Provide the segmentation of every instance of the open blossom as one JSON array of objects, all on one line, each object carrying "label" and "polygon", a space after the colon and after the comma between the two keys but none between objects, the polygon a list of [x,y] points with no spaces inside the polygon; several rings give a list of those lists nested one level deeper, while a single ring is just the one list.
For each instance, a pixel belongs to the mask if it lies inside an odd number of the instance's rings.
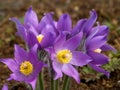
[{"label": "open blossom", "polygon": [[58,37],[53,47],[51,47],[48,51],[51,57],[52,63],[53,68],[56,74],[55,79],[57,79],[63,76],[63,74],[61,73],[63,73],[71,77],[73,77],[79,84],[80,80],[79,77],[79,73],[77,71],[73,66],[73,65],[78,66],[83,66],[87,64],[91,61],[91,58],[87,55],[82,52],[78,51],[76,51],[76,49],[79,45],[82,37],[82,32],[75,35],[75,36],[67,40],[66,39],[66,35],[62,34]]},{"label": "open blossom", "polygon": [[84,45],[83,43],[84,50],[92,59],[92,60],[88,65],[92,67],[95,70],[99,72],[103,73],[108,77],[109,77],[109,73],[110,72],[106,71],[99,66],[101,66],[108,63],[109,59],[109,58],[100,52],[110,50],[115,51],[115,49],[111,46],[108,44],[107,43],[107,39],[109,28],[105,25],[101,25],[97,24],[99,25],[94,27],[93,26],[97,18],[97,15],[95,11],[93,11],[95,10],[91,11],[91,15],[89,19],[85,21],[82,29],[81,30],[83,31],[84,37],[83,35],[84,39],[83,37],[84,41]]},{"label": "open blossom", "polygon": [[88,65],[92,67],[95,70],[99,72],[100,72],[104,73],[108,78],[109,76],[109,72],[106,71],[99,66],[101,66],[108,63],[109,59],[109,58],[100,52],[105,51],[111,50],[115,52],[116,51],[113,47],[108,44],[107,43],[107,39],[109,28],[105,25],[99,25],[99,23],[97,22],[98,25],[96,26],[94,26],[95,23],[97,19],[97,14],[95,10],[92,10],[90,13],[90,17],[87,19],[83,19],[79,20],[75,26],[74,27],[72,31],[71,36],[72,37],[77,34],[81,32],[83,32],[83,36],[82,41],[80,45],[80,49],[84,52],[91,57],[92,61],[91,62],[90,61]]},{"label": "open blossom", "polygon": [[[104,70],[105,69],[100,68],[100,66],[101,66],[108,63],[109,62],[109,58],[100,52],[104,51],[111,50],[115,52],[116,51],[113,47],[108,44],[107,43],[107,37],[105,33],[104,33],[106,30],[105,26],[103,29],[99,28],[99,25],[98,27],[98,32],[95,34],[93,36],[92,32],[86,40],[85,43],[85,50],[88,55],[92,58],[92,62],[89,63],[88,65],[89,65],[95,70],[99,72],[104,73],[108,78],[109,76],[109,72]],[[103,30],[103,31],[102,33],[99,29]]]},{"label": "open blossom", "polygon": [[95,10],[93,10],[90,12],[90,16],[86,21],[83,26],[82,31],[85,32],[83,33],[87,35],[85,36],[87,40],[88,41],[93,38],[99,36],[103,36],[106,43],[103,44],[101,48],[103,48],[104,51],[111,50],[115,52],[116,51],[113,47],[108,44],[107,43],[107,38],[109,30],[108,26],[104,25],[99,25],[99,23],[97,22],[98,25],[96,26],[94,26],[95,23],[97,19],[97,14]]},{"label": "open blossom", "polygon": [[[104,36],[104,39],[105,37],[107,41],[108,32],[109,30],[108,26],[104,25],[99,25],[99,22],[97,26],[94,26],[95,23],[97,19],[97,14],[95,10],[91,10],[93,11],[90,11],[90,17],[87,19],[80,19],[74,27],[71,34],[73,36],[78,33],[81,32],[83,32],[83,36],[85,40],[87,39],[88,40],[94,37],[99,36]],[[109,45],[107,43],[102,47],[105,48],[107,49],[105,50],[113,50],[114,52],[114,48],[113,48]]]},{"label": "open blossom", "polygon": [[87,41],[86,42],[85,44],[86,52],[92,59],[92,60],[89,64],[93,69],[99,72],[105,73],[104,74],[108,77],[109,77],[109,73],[101,68],[99,67],[102,65],[107,64],[109,59],[108,58],[108,57],[101,53],[102,49],[101,48],[106,42],[106,40],[104,36],[97,36],[93,38],[92,38]]},{"label": "open blossom", "polygon": [[37,55],[37,45],[33,46],[30,50],[31,51],[27,52],[23,49],[21,48],[17,45],[15,45],[15,48],[14,59],[9,58],[5,59],[3,59],[0,61],[7,65],[9,69],[13,72],[10,76],[11,77],[7,80],[11,80],[13,79],[17,81],[23,81],[23,82],[31,84],[33,89],[34,90],[35,88],[37,77],[39,73],[44,65],[43,63],[38,60]]},{"label": "open blossom", "polygon": [[36,44],[38,44],[40,48],[45,48],[51,46],[53,44],[55,37],[56,39],[56,35],[55,26],[56,22],[52,20],[52,13],[45,14],[45,15],[41,20],[39,23],[38,18],[35,12],[35,11],[32,10],[32,7],[30,7],[26,13],[24,18],[24,22],[23,24],[16,18],[12,18],[10,19],[16,23],[17,31],[17,35],[18,35],[25,41],[29,48],[30,48]]}]

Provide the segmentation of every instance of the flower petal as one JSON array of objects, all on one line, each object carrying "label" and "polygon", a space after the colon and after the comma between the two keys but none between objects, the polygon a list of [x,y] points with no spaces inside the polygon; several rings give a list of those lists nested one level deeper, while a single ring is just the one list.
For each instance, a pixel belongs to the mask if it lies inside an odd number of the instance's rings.
[{"label": "flower petal", "polygon": [[2,88],[2,90],[8,90],[8,86],[9,85],[5,84],[4,85]]},{"label": "flower petal", "polygon": [[106,43],[106,38],[103,36],[97,36],[91,39],[92,40],[87,40],[86,43],[86,49],[89,50],[94,50],[99,48]]},{"label": "flower petal", "polygon": [[9,69],[13,72],[15,72],[18,67],[18,66],[15,60],[8,58],[6,59],[1,59],[0,62],[1,62],[7,65]]},{"label": "flower petal", "polygon": [[90,16],[86,22],[83,28],[83,32],[84,32],[88,33],[89,31],[93,26],[97,19],[97,14],[95,10],[93,10],[90,12]]},{"label": "flower petal", "polygon": [[28,59],[32,61],[30,62],[34,61],[34,62],[38,61],[37,51],[38,47],[38,45],[36,44],[30,49],[29,53],[28,57],[30,58]]},{"label": "flower petal", "polygon": [[44,17],[41,19],[41,22],[43,22],[47,24],[50,24],[54,22],[53,18],[52,17],[54,13],[52,12],[48,13],[45,13]]},{"label": "flower petal", "polygon": [[28,31],[29,30],[28,32],[30,31],[36,36],[39,34],[35,28],[31,25],[31,26],[28,27]]},{"label": "flower petal", "polygon": [[27,33],[26,29],[22,24],[17,18],[10,18],[10,21],[11,19],[14,23],[15,22],[17,29],[17,30],[16,34],[22,38],[23,40],[27,41],[27,38],[26,33]]},{"label": "flower petal", "polygon": [[36,86],[37,76],[35,79],[29,82],[31,85],[33,90],[35,90]]},{"label": "flower petal", "polygon": [[38,33],[40,34],[43,29],[46,25],[46,23],[41,21],[38,25],[37,30]]},{"label": "flower petal", "polygon": [[115,54],[117,52],[115,48],[114,49],[111,45],[105,44],[100,48],[104,51],[112,50]]},{"label": "flower petal", "polygon": [[78,66],[82,66],[88,64],[91,60],[91,58],[87,55],[82,52],[77,51],[73,51],[75,52],[72,52],[72,58],[70,62],[72,64]]},{"label": "flower petal", "polygon": [[82,32],[81,32],[77,34],[66,41],[63,45],[63,47],[64,47],[71,50],[71,51],[76,49],[79,45],[81,41],[83,34]]},{"label": "flower petal", "polygon": [[49,24],[47,24],[43,29],[41,32],[41,34],[45,35],[47,33],[52,33],[55,37],[56,35],[56,34],[53,27]]},{"label": "flower petal", "polygon": [[78,21],[76,25],[71,32],[72,32],[71,35],[72,36],[73,36],[81,31],[82,28],[86,21],[86,19],[82,19]]},{"label": "flower petal", "polygon": [[28,46],[28,48],[30,48],[34,46],[34,45],[39,43],[37,39],[37,36],[32,33],[34,32],[29,31],[27,35],[27,42],[26,42]]},{"label": "flower petal", "polygon": [[36,70],[37,68],[36,73],[39,74],[39,73],[42,69],[44,67],[48,67],[48,65],[43,63],[44,62],[40,62],[40,60],[37,64],[37,66]]},{"label": "flower petal", "polygon": [[[100,27],[99,25],[99,30],[97,34],[95,35],[98,36],[107,36],[108,34],[109,29],[108,26],[104,25],[101,25]],[[94,32],[98,27],[98,26],[93,28],[92,28],[91,32]]]},{"label": "flower petal", "polygon": [[54,13],[52,12],[46,14],[45,15],[41,20],[41,22],[43,22],[47,25],[53,26],[52,27],[53,29],[56,34],[58,33],[57,29],[56,28],[55,22],[52,17]]},{"label": "flower petal", "polygon": [[55,51],[58,51],[62,49],[62,47],[66,40],[66,34],[62,33],[60,34],[58,34],[60,35],[56,38],[54,44],[55,42],[54,47]]},{"label": "flower petal", "polygon": [[75,68],[70,64],[64,64],[62,68],[62,72],[67,75],[74,78],[78,84],[79,82],[80,84],[80,79],[79,74]]},{"label": "flower petal", "polygon": [[34,28],[37,28],[38,24],[38,18],[35,12],[35,11],[32,10],[32,7],[30,7],[26,13],[25,16],[24,20],[24,24],[27,26],[31,26],[30,25],[34,26]]},{"label": "flower petal", "polygon": [[55,35],[51,32],[47,32],[43,34],[44,36],[44,37],[40,44],[42,48],[46,48],[53,45],[55,39]]},{"label": "flower petal", "polygon": [[57,24],[57,28],[59,32],[64,31],[70,31],[72,27],[72,22],[70,16],[68,14],[65,14],[61,15],[61,16]]},{"label": "flower petal", "polygon": [[108,63],[109,59],[108,57],[100,53],[92,52],[88,52],[88,55],[94,60],[90,63],[98,65],[102,65]]},{"label": "flower petal", "polygon": [[[19,64],[25,60],[27,60],[27,56],[28,56],[26,51],[24,49],[17,45],[14,46],[15,50],[15,54],[14,52],[15,62],[16,60],[17,64]],[[14,66],[14,65],[13,64],[13,66]]]},{"label": "flower petal", "polygon": [[63,65],[55,61],[53,61],[52,64],[54,70],[56,74],[55,79],[54,77],[55,80],[62,77],[62,67]]},{"label": "flower petal", "polygon": [[20,72],[16,72],[11,74],[10,75],[10,79],[9,77],[8,81],[14,79],[12,80],[21,81],[25,81],[25,78],[27,77],[23,76]]},{"label": "flower petal", "polygon": [[93,64],[89,63],[90,68],[91,67],[96,71],[100,72],[104,74],[109,78],[110,77],[110,73],[107,71],[106,71],[98,66],[97,66]]}]

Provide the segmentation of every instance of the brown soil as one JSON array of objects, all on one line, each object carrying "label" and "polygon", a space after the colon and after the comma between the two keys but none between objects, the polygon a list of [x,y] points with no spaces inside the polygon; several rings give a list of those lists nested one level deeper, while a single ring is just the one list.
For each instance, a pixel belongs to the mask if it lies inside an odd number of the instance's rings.
[{"label": "brown soil", "polygon": [[[0,0],[0,58],[7,58],[11,57],[12,58],[14,54],[14,44],[19,44],[20,46],[24,46],[24,42],[18,37],[15,35],[16,29],[14,23],[10,21],[9,20],[10,17],[16,17],[22,19],[22,18],[29,7],[30,6],[34,7],[33,8],[37,13],[40,19],[42,17],[44,13],[53,11],[54,13],[55,11],[55,19],[57,19],[62,13],[66,13],[70,14],[74,24],[81,18],[85,18],[89,16],[89,11],[93,9],[94,9],[97,11],[99,18],[98,16],[98,21],[100,21],[102,25],[103,24],[107,22],[109,22],[114,26],[111,31],[109,38],[109,43],[113,45],[116,49],[120,50],[120,44],[119,33],[117,33],[117,29],[118,31],[120,27],[117,25],[120,25],[120,0]],[[70,90],[120,90],[120,78],[119,73],[120,75],[120,70],[117,70],[113,72],[112,71],[110,79],[108,79],[105,77],[104,76],[97,80],[93,81],[85,82],[84,78],[81,77],[81,82],[82,83],[78,84],[73,80],[72,81]],[[5,82],[7,82],[9,86],[9,90],[26,90],[24,84],[14,81],[10,81],[9,84],[6,80],[11,72],[8,69],[4,64],[0,63],[0,90]],[[45,75],[46,79],[45,85],[46,89],[44,90],[49,90],[49,85],[47,85],[49,81],[49,79],[47,75]]]}]

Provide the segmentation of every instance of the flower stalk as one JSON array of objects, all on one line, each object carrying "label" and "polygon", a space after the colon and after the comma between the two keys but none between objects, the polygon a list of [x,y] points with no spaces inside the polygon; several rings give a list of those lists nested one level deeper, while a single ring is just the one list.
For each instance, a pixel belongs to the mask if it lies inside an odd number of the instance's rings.
[{"label": "flower stalk", "polygon": [[44,82],[43,77],[43,73],[42,71],[39,75],[39,80],[40,90],[44,90]]},{"label": "flower stalk", "polygon": [[70,84],[70,77],[66,76],[65,76],[63,84],[63,89],[61,90],[69,90]]}]

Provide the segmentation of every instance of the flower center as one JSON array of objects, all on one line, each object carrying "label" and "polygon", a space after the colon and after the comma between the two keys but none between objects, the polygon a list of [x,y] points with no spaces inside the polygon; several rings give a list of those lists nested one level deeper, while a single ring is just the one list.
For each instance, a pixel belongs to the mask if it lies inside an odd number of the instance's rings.
[{"label": "flower center", "polygon": [[33,64],[32,66],[31,62],[27,61],[25,61],[21,63],[20,68],[20,72],[26,76],[27,76],[33,72]]},{"label": "flower center", "polygon": [[37,37],[38,42],[40,43],[44,37],[42,34],[39,34]]},{"label": "flower center", "polygon": [[57,52],[57,59],[60,63],[64,64],[65,63],[71,62],[70,61],[72,58],[72,52],[71,54],[70,50],[64,49],[66,50],[61,50]]},{"label": "flower center", "polygon": [[98,48],[99,49],[94,50],[94,52],[99,53],[101,53],[102,50]]}]

